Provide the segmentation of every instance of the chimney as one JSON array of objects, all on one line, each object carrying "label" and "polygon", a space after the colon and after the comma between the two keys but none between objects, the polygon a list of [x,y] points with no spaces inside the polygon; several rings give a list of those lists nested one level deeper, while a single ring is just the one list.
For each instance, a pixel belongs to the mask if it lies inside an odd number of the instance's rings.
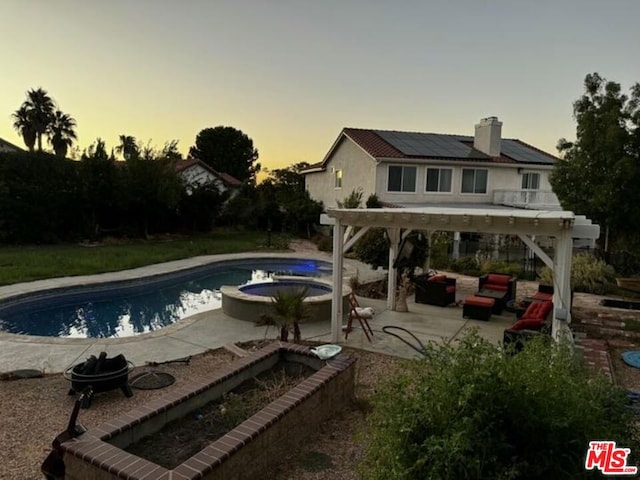
[{"label": "chimney", "polygon": [[497,117],[493,116],[482,119],[475,126],[474,148],[492,157],[496,157],[500,156],[501,150],[501,132],[502,122],[499,121]]}]

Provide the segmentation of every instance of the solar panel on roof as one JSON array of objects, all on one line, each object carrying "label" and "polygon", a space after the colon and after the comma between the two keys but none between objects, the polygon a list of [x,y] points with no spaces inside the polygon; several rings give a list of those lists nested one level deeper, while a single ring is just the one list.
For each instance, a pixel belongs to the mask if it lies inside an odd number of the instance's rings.
[{"label": "solar panel on roof", "polygon": [[424,133],[402,132],[376,131],[377,134],[405,155],[416,156],[450,158],[467,158],[484,159],[488,157],[474,150],[454,136]]},{"label": "solar panel on roof", "polygon": [[553,164],[554,160],[550,156],[524,145],[514,140],[503,139],[501,143],[501,151],[504,155],[514,159],[515,161],[524,163]]}]

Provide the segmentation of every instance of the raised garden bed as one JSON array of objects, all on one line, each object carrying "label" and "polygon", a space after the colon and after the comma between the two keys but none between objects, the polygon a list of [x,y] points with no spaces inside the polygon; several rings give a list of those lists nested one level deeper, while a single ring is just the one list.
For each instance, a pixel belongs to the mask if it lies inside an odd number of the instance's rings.
[{"label": "raised garden bed", "polygon": [[[168,480],[172,478],[200,478],[205,480],[259,478],[275,466],[286,453],[308,440],[326,420],[345,409],[354,396],[355,358],[344,354],[326,362],[319,359],[304,346],[275,342],[249,356],[238,360],[202,380],[180,389],[90,430],[73,440],[62,444],[66,469],[66,480],[92,480],[141,479]],[[247,381],[269,371],[282,362],[302,364],[316,372],[302,381],[216,440],[212,440],[194,454],[172,469],[125,451],[133,444],[147,437],[153,438],[174,420],[184,421],[202,414],[201,410],[208,404],[218,401]],[[175,447],[181,442],[175,439]]]},{"label": "raised garden bed", "polygon": [[208,445],[230,431],[296,386],[302,380],[312,375],[316,370],[303,364],[281,361],[270,370],[262,373],[256,377],[246,381],[236,388],[184,417],[169,423],[156,434],[146,437],[124,449],[128,452],[151,461],[168,469],[174,468],[203,449]]}]

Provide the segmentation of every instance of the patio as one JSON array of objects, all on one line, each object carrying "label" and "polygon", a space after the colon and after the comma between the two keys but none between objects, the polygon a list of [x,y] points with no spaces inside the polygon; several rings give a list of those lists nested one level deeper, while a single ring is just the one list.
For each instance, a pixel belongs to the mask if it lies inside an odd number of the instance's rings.
[{"label": "patio", "polygon": [[[441,343],[454,341],[464,336],[464,332],[470,328],[478,328],[480,335],[495,345],[502,340],[503,330],[515,322],[515,314],[505,312],[501,315],[492,315],[491,320],[487,322],[462,318],[462,306],[441,307],[416,303],[412,295],[407,301],[409,312],[400,312],[391,310],[387,307],[386,300],[380,300],[358,297],[360,307],[373,307],[376,313],[369,323],[374,333],[372,341],[368,341],[359,326],[354,321],[354,329],[348,336],[347,341],[342,334],[339,343],[345,346],[407,358],[420,357],[418,353],[398,339],[381,331],[384,326],[395,326],[404,328],[414,334],[422,343],[433,342]],[[323,340],[330,342],[331,338],[329,333],[311,340]],[[401,335],[409,341],[416,344],[408,335]],[[459,293],[457,298],[463,298],[464,293]],[[306,326],[302,326],[304,337],[305,335]]]}]

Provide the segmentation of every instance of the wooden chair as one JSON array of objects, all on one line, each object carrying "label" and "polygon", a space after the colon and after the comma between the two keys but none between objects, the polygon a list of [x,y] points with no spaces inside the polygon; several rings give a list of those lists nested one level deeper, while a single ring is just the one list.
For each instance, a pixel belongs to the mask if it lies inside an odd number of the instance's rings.
[{"label": "wooden chair", "polygon": [[368,322],[368,319],[372,318],[373,314],[368,312],[367,310],[360,307],[354,294],[352,292],[348,298],[350,306],[350,311],[348,317],[348,322],[345,331],[345,341],[348,337],[348,333],[352,331],[352,325],[354,319],[358,320],[365,335],[368,341],[371,342],[371,337],[373,336],[373,332]]}]

